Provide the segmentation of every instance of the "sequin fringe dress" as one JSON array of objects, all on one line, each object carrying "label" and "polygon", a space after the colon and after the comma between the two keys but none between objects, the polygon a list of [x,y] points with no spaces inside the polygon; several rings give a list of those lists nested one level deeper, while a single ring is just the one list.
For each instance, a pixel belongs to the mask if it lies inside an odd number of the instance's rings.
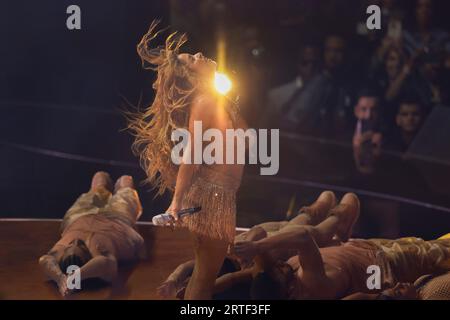
[{"label": "sequin fringe dress", "polygon": [[230,244],[234,242],[236,222],[236,193],[240,185],[241,180],[210,168],[202,166],[197,174],[191,187],[183,201],[183,208],[199,206],[203,207],[201,211],[192,215],[184,217],[180,225],[187,228],[192,232],[199,235],[226,241]]}]

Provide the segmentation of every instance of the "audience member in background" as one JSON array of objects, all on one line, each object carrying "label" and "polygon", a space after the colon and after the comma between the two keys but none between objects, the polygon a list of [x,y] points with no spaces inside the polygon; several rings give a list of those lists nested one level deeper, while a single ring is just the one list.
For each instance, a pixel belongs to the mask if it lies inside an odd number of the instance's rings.
[{"label": "audience member in background", "polygon": [[298,55],[298,59],[296,63],[297,75],[293,80],[269,91],[269,108],[267,115],[269,121],[273,121],[273,117],[275,114],[275,118],[286,113],[302,94],[312,78],[317,75],[318,71],[320,54],[319,53],[319,48],[312,44],[305,44],[300,49]]},{"label": "audience member in background", "polygon": [[383,93],[383,97],[385,102],[385,107],[383,115],[385,126],[391,130],[396,127],[395,120],[397,107],[400,102],[400,98],[408,92],[414,90],[414,83],[417,78],[417,74],[415,71],[417,64],[417,60],[421,53],[417,52],[412,56],[408,58],[400,46],[391,46],[387,52],[384,62],[384,69],[378,77],[377,83]]},{"label": "audience member in background", "polygon": [[[385,107],[383,116],[386,121],[385,125],[392,129],[395,125],[394,121],[396,109],[394,101],[398,99],[399,93],[404,85],[404,83],[409,74],[409,67],[406,66],[404,53],[399,46],[392,45],[382,54],[384,54],[382,63],[373,64],[370,71],[369,80],[377,86],[381,96],[383,96],[385,103]],[[376,56],[373,61],[378,60],[377,54]]]},{"label": "audience member in background", "polygon": [[396,117],[396,122],[397,128],[392,134],[383,144],[383,148],[400,152],[405,152],[411,143],[422,125],[423,119],[423,114],[421,104],[417,100],[409,99],[405,99],[400,103]]},{"label": "audience member in background", "polygon": [[324,63],[322,72],[315,76],[297,99],[293,100],[290,106],[286,106],[286,109],[282,115],[283,119],[283,126],[289,129],[302,133],[307,134],[324,136],[333,139],[339,138],[345,135],[346,130],[348,129],[349,109],[351,102],[348,87],[349,80],[343,72],[343,67],[345,55],[345,43],[342,37],[335,35],[328,35],[324,42],[323,63]]},{"label": "audience member in background", "polygon": [[376,160],[380,154],[381,150],[382,136],[382,131],[380,125],[380,115],[379,98],[374,94],[368,91],[361,94],[354,109],[354,114],[357,120],[356,126],[353,138],[353,143],[354,157],[357,169],[360,173],[367,174],[373,173],[376,164]]},{"label": "audience member in background", "polygon": [[417,58],[419,54],[418,52],[407,60],[406,57],[402,49],[398,46],[394,46],[389,49],[385,59],[385,69],[387,77],[385,87],[384,97],[387,102],[395,102],[399,97],[401,93],[408,89],[405,89],[407,80],[416,64]]},{"label": "audience member in background", "polygon": [[[405,13],[403,9],[401,8],[399,0],[381,0],[380,3],[382,14],[381,23],[382,21],[382,27],[388,28],[390,23],[394,20],[396,21],[403,20]],[[368,1],[369,4],[372,1]]]},{"label": "audience member in background", "polygon": [[[352,54],[352,63],[357,63],[360,67],[349,71],[354,72],[359,72],[360,77],[365,77],[369,71],[378,70],[383,63],[387,52],[389,48],[395,45],[400,47],[401,37],[401,28],[404,17],[404,13],[399,5],[399,1],[390,0],[380,1],[367,0],[361,1],[358,15],[359,19],[356,25],[356,36],[352,43],[350,54]],[[378,4],[381,8],[381,30],[375,29],[370,31],[367,27],[367,16],[366,11],[369,5]]]},{"label": "audience member in background", "polygon": [[393,122],[396,116],[395,111],[400,102],[401,97],[408,96],[412,91],[416,94],[419,101],[423,108],[422,112],[425,113],[431,109],[434,105],[443,103],[447,101],[446,89],[444,89],[443,70],[441,67],[439,56],[419,50],[418,50],[410,57],[406,59],[403,51],[398,46],[393,46],[388,50],[385,60],[384,70],[378,76],[377,82],[383,92],[386,105],[384,117],[386,121],[387,126],[393,128],[397,125]]},{"label": "audience member in background", "polygon": [[427,53],[429,54],[423,54],[421,58],[421,62],[419,70],[419,75],[413,83],[413,89],[419,96],[422,103],[427,109],[427,111],[437,104],[443,103],[447,100],[448,91],[443,80],[443,71],[442,60],[440,54]]},{"label": "audience member in background", "polygon": [[[402,53],[397,49],[391,49],[386,60],[386,72],[388,76],[385,86],[385,99],[389,106],[398,105],[400,101],[400,97],[409,95],[412,91],[416,95],[423,107],[425,114],[434,106],[448,102],[448,94],[445,86],[446,82],[445,78],[446,74],[443,67],[441,55],[418,50],[405,62],[398,73],[399,67],[397,67],[397,59],[396,55]],[[381,87],[383,87],[382,81],[380,81]]]},{"label": "audience member in background", "polygon": [[[357,120],[355,132],[353,138],[353,147],[355,164],[356,170],[353,183],[356,187],[362,188],[366,190],[378,190],[381,181],[388,181],[392,180],[391,172],[387,169],[387,164],[381,156],[381,149],[384,138],[385,127],[383,126],[381,115],[380,100],[375,93],[368,89],[361,93],[357,104],[354,109],[354,113]],[[399,226],[398,211],[398,203],[386,200],[374,198],[368,198],[364,205],[364,210],[365,214],[361,217],[361,226],[365,233],[373,233],[388,238],[398,237]],[[392,183],[384,187],[384,190],[395,189],[395,183]]]},{"label": "audience member in background", "polygon": [[442,50],[447,47],[448,48],[450,38],[448,32],[438,28],[433,25],[434,20],[434,6],[435,4],[433,0],[417,0],[415,8],[415,29],[409,31],[405,30],[403,33],[403,38],[404,44],[409,52],[412,53],[419,49],[426,48],[426,51],[433,52],[437,52]]}]

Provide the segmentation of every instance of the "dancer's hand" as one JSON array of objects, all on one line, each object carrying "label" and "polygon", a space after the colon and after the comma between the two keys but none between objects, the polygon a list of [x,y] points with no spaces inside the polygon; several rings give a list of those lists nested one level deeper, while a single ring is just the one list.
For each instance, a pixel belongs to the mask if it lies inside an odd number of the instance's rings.
[{"label": "dancer's hand", "polygon": [[251,261],[258,253],[258,246],[256,242],[252,241],[238,241],[234,244],[234,248],[233,250],[234,254],[235,254],[244,261]]},{"label": "dancer's hand", "polygon": [[176,296],[177,299],[184,300],[184,298],[186,290],[186,286],[183,286],[182,288],[177,291]]},{"label": "dancer's hand", "polygon": [[62,275],[57,282],[58,290],[62,297],[65,297],[71,294],[73,292],[67,286],[67,277],[66,275]]},{"label": "dancer's hand", "polygon": [[176,281],[172,280],[167,280],[158,287],[157,290],[158,295],[162,297],[162,298],[166,298],[166,299],[174,297],[177,293],[177,288]]}]

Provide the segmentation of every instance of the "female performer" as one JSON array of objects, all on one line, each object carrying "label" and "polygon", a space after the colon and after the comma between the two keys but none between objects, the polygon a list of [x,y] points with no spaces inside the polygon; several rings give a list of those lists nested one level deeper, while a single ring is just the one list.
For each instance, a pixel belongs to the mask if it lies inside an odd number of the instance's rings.
[{"label": "female performer", "polygon": [[[153,103],[148,109],[133,115],[130,126],[136,137],[133,147],[134,152],[140,155],[141,163],[147,174],[149,182],[158,189],[158,195],[162,195],[167,190],[173,191],[172,201],[167,211],[174,217],[177,225],[188,228],[193,238],[195,257],[195,268],[185,294],[185,299],[210,299],[216,277],[223,262],[228,247],[233,241],[235,233],[235,202],[236,192],[240,184],[243,171],[243,164],[225,164],[227,149],[223,149],[223,164],[193,164],[187,161],[185,155],[180,165],[175,165],[171,158],[171,154],[174,143],[171,139],[172,131],[182,128],[189,130],[191,141],[195,140],[194,131],[194,121],[201,121],[203,130],[213,128],[221,130],[223,141],[222,146],[227,146],[225,129],[245,128],[245,124],[238,114],[236,105],[225,100],[214,91],[213,83],[217,64],[200,53],[192,54],[178,52],[187,39],[185,34],[180,35],[176,32],[169,35],[162,47],[152,48],[150,43],[164,30],[156,31],[158,22],[153,22],[137,47],[144,68],[156,71],[157,77],[153,85],[155,96]],[[202,211],[179,219],[176,213],[182,209],[201,205]],[[193,154],[193,145],[189,143],[187,150]]]}]

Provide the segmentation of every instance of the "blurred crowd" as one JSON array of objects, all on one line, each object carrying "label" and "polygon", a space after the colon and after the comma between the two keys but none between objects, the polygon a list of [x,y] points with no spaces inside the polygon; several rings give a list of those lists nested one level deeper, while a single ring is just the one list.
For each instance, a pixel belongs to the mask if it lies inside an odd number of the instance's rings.
[{"label": "blurred crowd", "polygon": [[[252,126],[279,128],[297,134],[353,143],[356,154],[363,153],[356,160],[362,171],[366,167],[370,170],[370,157],[365,150],[367,145],[375,156],[378,148],[402,152],[406,150],[428,115],[436,105],[448,105],[448,79],[450,68],[450,38],[445,23],[446,1],[426,0],[404,1],[399,0],[359,1],[313,0],[279,1],[224,1],[216,0],[188,1],[171,0],[171,23],[173,28],[188,32],[195,48],[199,48],[213,55],[217,48],[210,46],[225,36],[227,46],[227,64],[236,74],[242,111]],[[381,9],[381,29],[369,30],[366,25],[367,7],[376,3]]]}]

